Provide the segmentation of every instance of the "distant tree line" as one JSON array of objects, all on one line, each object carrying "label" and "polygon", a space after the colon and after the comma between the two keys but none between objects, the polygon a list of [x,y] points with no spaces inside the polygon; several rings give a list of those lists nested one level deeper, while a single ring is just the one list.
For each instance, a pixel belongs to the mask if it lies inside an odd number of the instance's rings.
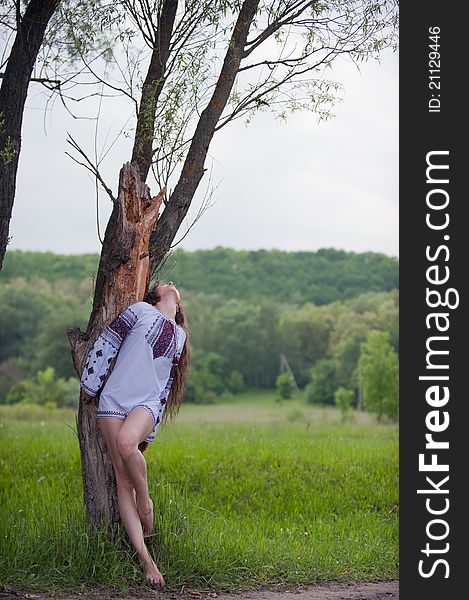
[{"label": "distant tree line", "polygon": [[[331,249],[322,249],[315,252],[288,252],[277,250],[240,251],[222,247],[210,250],[187,251],[177,248],[167,259],[159,274],[160,280],[170,279],[182,286],[185,291],[217,293],[229,299],[253,300],[262,297],[278,302],[299,306],[307,302],[322,305],[339,300],[351,299],[366,292],[390,291],[398,288],[398,259],[377,253],[357,253]],[[38,277],[51,282],[67,278],[79,281],[96,275],[99,258],[98,254],[72,255],[59,255],[48,253],[9,251],[6,255],[1,278],[3,282],[19,277],[29,278]]]},{"label": "distant tree line", "polygon": [[[373,285],[377,285],[379,272],[383,281],[392,281],[392,259],[370,254],[366,263],[363,255],[353,254],[347,259],[341,252],[295,253],[297,270],[290,268],[295,261],[289,254],[276,251],[238,252],[227,249],[217,249],[212,251],[181,252],[169,277],[179,283],[188,316],[193,357],[186,397],[187,402],[213,402],[224,393],[236,394],[246,389],[275,387],[280,369],[280,355],[285,356],[299,387],[305,391],[308,401],[320,404],[362,405],[379,414],[395,417],[396,396],[389,386],[381,392],[381,371],[392,383],[397,379],[398,327],[398,291],[369,291],[365,288],[351,299],[340,299],[341,294],[350,295],[354,288],[347,288],[342,271],[348,261],[353,274],[348,274],[348,281],[373,281],[373,276],[365,277],[366,272],[375,273]],[[91,308],[93,280],[91,256],[73,258],[66,278],[66,263],[59,257],[30,253],[10,252],[6,255],[4,276],[0,282],[0,402],[18,402],[35,394],[33,402],[44,403],[53,398],[56,405],[73,405],[77,396],[74,392],[78,384],[71,362],[69,344],[65,334],[65,329],[76,324],[84,327]],[[301,276],[300,264],[329,262],[330,270],[340,274],[334,283],[331,273],[316,274],[320,281],[329,281],[322,289],[308,270]],[[316,289],[323,299],[334,291],[335,301],[321,304],[308,296],[307,289]],[[20,278],[11,275],[11,262],[23,260]],[[276,261],[278,268],[258,277],[254,274]],[[79,279],[78,258],[83,259],[82,268],[88,271],[86,277]],[[275,289],[279,279],[282,283],[277,293],[264,291],[269,284]],[[372,403],[383,395],[383,411]],[[309,284],[297,289],[300,279],[310,279]],[[238,267],[228,270],[228,257]],[[49,271],[40,264],[40,257],[45,258]],[[228,295],[231,284],[239,293]],[[301,293],[307,298],[299,301]]]}]

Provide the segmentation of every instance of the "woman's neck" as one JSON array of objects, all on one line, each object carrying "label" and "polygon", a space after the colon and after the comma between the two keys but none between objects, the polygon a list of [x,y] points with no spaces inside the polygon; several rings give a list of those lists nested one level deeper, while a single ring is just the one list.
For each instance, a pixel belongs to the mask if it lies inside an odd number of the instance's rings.
[{"label": "woman's neck", "polygon": [[156,305],[158,309],[171,319],[175,321],[176,311],[176,303],[174,299],[170,298],[166,298],[159,301]]}]

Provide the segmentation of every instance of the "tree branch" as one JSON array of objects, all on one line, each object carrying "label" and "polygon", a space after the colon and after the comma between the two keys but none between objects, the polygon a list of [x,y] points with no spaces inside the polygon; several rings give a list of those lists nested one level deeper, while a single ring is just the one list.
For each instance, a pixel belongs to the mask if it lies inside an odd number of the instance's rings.
[{"label": "tree branch", "polygon": [[[213,188],[207,196],[207,192],[206,193],[202,201],[198,211],[192,222],[186,231],[178,241],[171,245],[170,249],[174,248],[181,243],[184,238],[188,235],[190,231],[193,227],[201,218],[205,212],[215,204],[215,201],[210,204],[210,199],[212,198],[214,191],[218,188]],[[210,187],[211,177],[211,173],[207,186],[207,191],[208,191]]]},{"label": "tree branch", "polygon": [[150,249],[151,271],[154,273],[168,251],[178,229],[190,206],[193,197],[204,172],[204,163],[215,128],[230,95],[239,68],[243,50],[251,24],[258,8],[259,0],[245,0],[239,13],[226,53],[223,65],[212,96],[209,103],[200,116],[186,159],[183,166],[181,175],[168,204],[162,214],[150,239]]},{"label": "tree branch", "polygon": [[[318,0],[306,1],[308,2],[301,1],[292,3],[291,7],[287,7],[281,15],[277,19],[267,26],[265,30],[261,32],[253,41],[247,41],[245,47],[242,58],[246,58],[256,48],[284,25],[291,24],[294,19],[305,11],[309,7],[316,3]],[[300,7],[297,12],[289,15],[290,11],[295,10],[298,6]]]},{"label": "tree branch", "polygon": [[69,153],[67,152],[64,153],[74,160],[74,161],[88,169],[96,178],[101,184],[103,188],[109,196],[114,203],[116,199],[111,190],[104,181],[96,165],[94,165],[83,150],[69,133],[68,134],[67,143],[71,145],[85,160],[86,164],[79,161]]},{"label": "tree branch", "polygon": [[[30,77],[29,81],[32,82],[38,82],[45,85],[45,86],[48,89],[52,90],[60,88],[62,82],[58,80],[54,80],[46,78],[42,78]],[[3,79],[5,77],[5,73],[1,72],[0,73],[0,79]],[[49,87],[44,84],[46,84],[47,83],[53,85],[55,86],[53,87]]]}]

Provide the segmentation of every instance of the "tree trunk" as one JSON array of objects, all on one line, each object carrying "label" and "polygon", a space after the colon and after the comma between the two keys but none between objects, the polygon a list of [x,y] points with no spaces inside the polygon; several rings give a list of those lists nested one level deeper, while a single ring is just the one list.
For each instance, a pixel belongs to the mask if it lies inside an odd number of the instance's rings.
[{"label": "tree trunk", "polygon": [[47,26],[61,0],[31,0],[26,9],[24,16],[18,15],[17,32],[6,67],[0,91],[0,271],[9,239],[9,228],[16,187],[16,178],[21,147],[21,133],[24,109],[31,74],[44,38]]},{"label": "tree trunk", "polygon": [[[74,367],[80,377],[89,351],[102,330],[127,306],[143,299],[149,280],[149,239],[157,220],[165,189],[152,199],[147,185],[141,182],[139,167],[135,164],[126,163],[121,170],[119,182],[119,192],[105,234],[95,290],[93,308],[86,332],[82,332],[76,327],[67,331],[72,350]],[[113,540],[116,533],[119,516],[115,475],[105,442],[97,426],[96,414],[97,404],[85,404],[81,391],[78,416],[78,432],[82,463],[82,472],[84,488],[84,500],[90,525],[96,529],[108,526]]]},{"label": "tree trunk", "polygon": [[154,137],[156,107],[164,84],[165,70],[169,55],[169,50],[178,3],[178,0],[165,0],[158,17],[157,32],[155,36],[157,44],[153,49],[149,67],[143,86],[138,116],[134,143],[131,162],[139,165],[142,181],[146,181],[150,167],[153,154],[152,150]]},{"label": "tree trunk", "polygon": [[[106,229],[96,283],[92,313],[85,334],[77,328],[68,331],[75,369],[81,374],[87,355],[99,333],[126,307],[133,302],[142,300],[151,275],[161,263],[187,211],[204,171],[203,165],[216,125],[229,97],[238,70],[250,26],[260,0],[245,0],[241,8],[213,96],[201,116],[184,165],[181,177],[169,203],[161,215],[165,222],[163,227],[157,227],[158,213],[166,188],[151,202],[148,188],[142,181],[142,175],[146,177],[151,159],[146,111],[140,111],[138,118],[137,135],[140,141],[131,164],[124,165],[120,175],[119,194]],[[78,426],[84,487],[84,500],[91,526],[98,529],[109,523],[112,539],[117,531],[118,515],[117,491],[112,464],[96,422],[96,406],[84,403],[81,396],[78,417]],[[176,3],[172,0],[165,0],[166,12],[159,25],[166,37],[158,51],[159,59],[166,59],[167,38],[174,22],[173,9]],[[162,83],[161,75],[164,71],[164,65],[160,65],[160,79],[155,89],[155,75],[152,61],[147,79],[150,90],[157,93]],[[142,104],[154,110],[155,102],[147,102],[142,92]],[[151,251],[151,270],[148,258]]]}]

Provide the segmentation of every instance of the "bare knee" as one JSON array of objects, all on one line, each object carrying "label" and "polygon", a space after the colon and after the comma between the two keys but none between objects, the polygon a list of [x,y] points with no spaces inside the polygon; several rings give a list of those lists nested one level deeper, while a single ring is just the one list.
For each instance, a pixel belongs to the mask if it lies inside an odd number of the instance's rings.
[{"label": "bare knee", "polygon": [[134,452],[138,451],[138,442],[132,438],[125,429],[119,431],[116,438],[116,445],[119,452],[121,456],[124,460],[128,459]]}]

